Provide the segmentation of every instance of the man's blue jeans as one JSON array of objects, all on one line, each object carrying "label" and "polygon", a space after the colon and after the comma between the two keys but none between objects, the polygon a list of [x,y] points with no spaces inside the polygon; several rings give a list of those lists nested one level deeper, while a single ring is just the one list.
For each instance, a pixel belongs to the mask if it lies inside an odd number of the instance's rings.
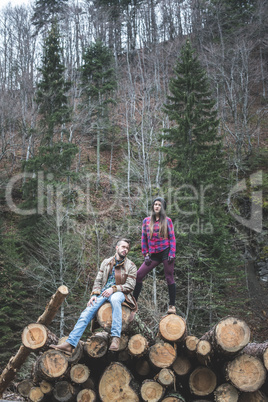
[{"label": "man's blue jeans", "polygon": [[98,309],[107,301],[111,302],[112,309],[112,319],[111,336],[120,337],[122,328],[122,304],[125,300],[125,295],[121,292],[116,292],[107,298],[101,295],[97,297],[97,300],[92,307],[92,305],[86,308],[81,314],[74,328],[69,335],[68,339],[66,341],[73,346],[76,347],[87,326],[97,313]]}]

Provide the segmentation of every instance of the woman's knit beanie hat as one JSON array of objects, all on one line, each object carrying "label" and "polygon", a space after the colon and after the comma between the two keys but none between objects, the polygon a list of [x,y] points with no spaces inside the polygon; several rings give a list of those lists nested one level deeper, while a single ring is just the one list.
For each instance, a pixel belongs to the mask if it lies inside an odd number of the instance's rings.
[{"label": "woman's knit beanie hat", "polygon": [[152,207],[153,207],[155,202],[158,201],[160,201],[165,211],[166,209],[166,202],[163,198],[159,197],[157,197],[153,200]]}]

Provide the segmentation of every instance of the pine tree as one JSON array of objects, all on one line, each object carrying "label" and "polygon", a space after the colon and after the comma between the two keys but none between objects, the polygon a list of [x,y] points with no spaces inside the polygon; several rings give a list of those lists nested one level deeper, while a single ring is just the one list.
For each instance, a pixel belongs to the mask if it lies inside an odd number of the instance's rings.
[{"label": "pine tree", "polygon": [[226,212],[224,203],[227,191],[227,182],[224,178],[226,170],[223,150],[218,131],[218,124],[217,113],[206,73],[202,67],[189,41],[187,41],[181,52],[174,71],[176,75],[170,80],[168,102],[163,108],[170,120],[171,126],[163,135],[165,142],[163,149],[166,155],[166,167],[171,176],[171,186],[168,190],[172,201],[170,212],[177,233],[178,253],[177,261],[180,266],[178,273],[180,301],[189,320],[202,330],[201,325],[208,326],[220,315],[225,313],[229,307],[226,297],[229,289],[226,285],[226,277],[235,281],[241,278],[235,270],[237,256],[233,248],[233,240],[229,230],[229,217]]},{"label": "pine tree", "polygon": [[86,115],[84,121],[88,131],[97,137],[97,169],[98,179],[100,176],[100,153],[101,135],[103,139],[108,136],[109,131],[113,131],[111,127],[109,118],[110,110],[109,106],[115,104],[115,100],[113,97],[113,93],[117,85],[114,67],[113,69],[114,61],[113,56],[109,49],[99,40],[88,48],[87,48],[83,56],[83,64],[81,68],[81,77],[82,99],[81,106]]},{"label": "pine tree", "polygon": [[34,13],[32,19],[32,23],[37,27],[37,32],[47,25],[52,23],[61,19],[66,8],[68,0],[35,0],[34,9]]}]

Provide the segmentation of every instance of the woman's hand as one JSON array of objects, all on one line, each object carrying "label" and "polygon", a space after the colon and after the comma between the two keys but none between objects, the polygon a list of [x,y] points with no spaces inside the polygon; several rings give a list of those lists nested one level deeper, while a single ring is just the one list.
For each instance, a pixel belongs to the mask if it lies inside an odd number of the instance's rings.
[{"label": "woman's hand", "polygon": [[152,261],[150,255],[146,255],[145,257],[145,261],[144,259],[146,265],[149,266],[150,265]]}]

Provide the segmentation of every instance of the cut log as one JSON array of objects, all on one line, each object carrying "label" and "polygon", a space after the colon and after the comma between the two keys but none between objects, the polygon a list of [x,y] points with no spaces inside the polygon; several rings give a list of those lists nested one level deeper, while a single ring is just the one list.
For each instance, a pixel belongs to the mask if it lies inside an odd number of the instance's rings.
[{"label": "cut log", "polygon": [[102,402],[119,402],[124,401],[139,402],[138,391],[134,382],[131,374],[127,368],[123,364],[116,362],[109,365],[104,372],[100,380],[99,385],[99,394]]},{"label": "cut log", "polygon": [[166,396],[165,397],[162,401],[163,402],[186,402],[185,398],[178,393],[176,392],[172,392],[170,393]]},{"label": "cut log", "polygon": [[70,383],[66,381],[60,381],[56,383],[53,391],[53,395],[54,399],[58,402],[69,402],[73,401],[75,396],[77,393],[77,391],[75,387]]},{"label": "cut log", "polygon": [[[7,365],[3,371],[0,377],[0,397],[2,397],[3,392],[8,386],[10,382],[14,379],[16,374],[31,352],[31,350],[22,345],[19,349],[16,355],[10,359]],[[38,318],[37,323],[45,325],[49,325],[53,319],[58,309],[66,297],[68,293],[68,288],[65,286],[60,286],[57,291],[52,297],[45,310],[43,314]]]},{"label": "cut log", "polygon": [[200,396],[207,396],[212,393],[215,389],[217,384],[217,379],[215,373],[210,369],[206,367],[197,367],[191,374],[189,378],[189,384],[190,390],[193,395]]},{"label": "cut log", "polygon": [[108,339],[97,335],[93,335],[85,342],[84,346],[84,350],[86,354],[90,357],[95,358],[100,358],[104,356],[107,352],[108,348]]},{"label": "cut log", "polygon": [[129,354],[127,349],[121,351],[119,351],[117,359],[117,361],[124,363],[128,362],[130,359],[130,354]]},{"label": "cut log", "polygon": [[128,346],[128,350],[131,355],[136,357],[140,357],[147,353],[148,349],[148,342],[146,338],[140,334],[136,334],[129,339]]},{"label": "cut log", "polygon": [[44,395],[48,395],[48,394],[52,393],[53,389],[53,387],[51,383],[45,380],[42,380],[39,384],[39,386],[41,390],[44,394]]},{"label": "cut log", "polygon": [[56,379],[62,376],[66,371],[68,367],[68,362],[65,356],[62,352],[55,350],[48,350],[39,357],[36,362],[35,369],[35,377],[43,379],[48,380]]},{"label": "cut log", "polygon": [[187,356],[182,355],[178,355],[173,364],[172,363],[172,367],[175,373],[179,376],[184,376],[189,374],[192,368],[192,364],[190,360]]},{"label": "cut log", "polygon": [[227,364],[226,371],[226,376],[227,380],[230,380],[233,385],[241,391],[248,392],[252,392],[256,391],[264,384],[266,377],[266,370],[262,362],[259,358],[243,353]]},{"label": "cut log", "polygon": [[[107,331],[111,331],[112,319],[112,309],[111,304],[108,302],[102,305],[99,309],[96,317],[98,322],[101,327]],[[124,305],[122,307],[122,332],[126,331],[128,327],[131,316],[131,309]]]},{"label": "cut log", "polygon": [[30,379],[26,379],[17,384],[17,391],[20,395],[24,397],[28,397],[30,391],[33,386],[33,381]]},{"label": "cut log", "polygon": [[186,334],[186,324],[185,320],[181,317],[177,315],[173,314],[168,314],[161,319],[159,323],[159,331],[160,335],[164,340],[172,342],[177,342],[181,341],[185,338]]},{"label": "cut log", "polygon": [[51,344],[57,344],[58,340],[57,336],[47,329],[44,325],[36,323],[32,323],[32,324],[27,325],[24,329],[22,333],[22,342],[25,347],[30,349],[34,351],[39,350],[45,346],[47,347]]},{"label": "cut log", "polygon": [[258,357],[262,360],[266,369],[268,370],[268,342],[263,342],[265,343],[250,343],[243,349],[243,353]]},{"label": "cut log", "polygon": [[142,382],[142,383],[140,391],[141,396],[144,402],[145,401],[152,402],[156,402],[160,401],[163,397],[165,392],[165,388],[159,383],[153,380],[147,379]]},{"label": "cut log", "polygon": [[207,340],[211,343],[214,350],[216,352],[232,355],[238,352],[244,348],[248,344],[250,340],[250,330],[247,324],[242,320],[238,319],[234,317],[228,317],[223,319],[215,326],[211,330],[201,337],[201,340]]},{"label": "cut log", "polygon": [[195,336],[186,336],[185,341],[185,346],[188,353],[193,354],[195,352],[196,352],[197,345],[199,341],[199,339]]},{"label": "cut log", "polygon": [[238,402],[266,402],[268,401],[268,397],[265,395],[259,390],[254,392],[241,393],[239,397]]},{"label": "cut log", "polygon": [[199,340],[199,341],[196,348],[196,352],[198,360],[201,364],[207,365],[210,359],[212,351],[212,347],[210,342],[206,340]]},{"label": "cut log", "polygon": [[163,386],[165,387],[169,387],[174,386],[175,382],[175,376],[174,372],[170,369],[164,368],[166,369],[161,369],[159,373],[153,378]]},{"label": "cut log", "polygon": [[148,376],[151,370],[151,368],[149,362],[145,359],[142,358],[138,360],[135,365],[135,369],[138,375],[143,376],[141,377]]},{"label": "cut log", "polygon": [[76,364],[71,367],[70,374],[70,378],[72,381],[73,382],[77,384],[83,384],[89,378],[90,372],[89,368],[86,365],[82,364]]},{"label": "cut log", "polygon": [[40,388],[41,387],[32,387],[29,392],[28,399],[29,401],[34,402],[39,402],[43,401],[45,397],[43,393]]},{"label": "cut log", "polygon": [[153,366],[157,368],[169,368],[174,362],[176,358],[176,351],[174,347],[168,343],[166,343],[162,341],[161,341],[151,346],[149,353],[149,359]]},{"label": "cut log", "polygon": [[96,392],[91,389],[82,389],[78,394],[76,400],[78,402],[96,402],[97,400]]},{"label": "cut log", "polygon": [[216,402],[237,402],[238,400],[239,395],[238,391],[232,384],[228,383],[225,383],[218,386],[214,392],[214,398]]}]

